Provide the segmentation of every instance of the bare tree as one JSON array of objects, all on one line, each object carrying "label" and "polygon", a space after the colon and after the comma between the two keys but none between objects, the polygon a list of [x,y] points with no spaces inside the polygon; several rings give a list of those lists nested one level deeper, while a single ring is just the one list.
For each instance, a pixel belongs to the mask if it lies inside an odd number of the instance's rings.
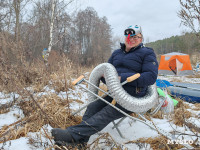
[{"label": "bare tree", "polygon": [[13,16],[13,9],[9,0],[0,0],[0,31],[8,31],[9,33],[11,25],[11,20]]},{"label": "bare tree", "polygon": [[20,32],[20,26],[19,28],[20,24],[20,12],[21,0],[13,0],[13,7],[16,15],[15,18],[15,39],[18,43],[19,40]]},{"label": "bare tree", "polygon": [[79,11],[74,21],[75,23],[76,33],[79,49],[81,55],[80,57],[82,64],[87,65],[107,61],[107,56],[109,56],[111,51],[111,30],[110,26],[107,22],[107,21],[106,17],[100,18],[98,17],[97,13],[93,8],[89,7],[82,11]]},{"label": "bare tree", "polygon": [[12,3],[13,4],[11,4],[15,14],[15,39],[17,42],[18,43],[20,39],[20,26],[22,22],[21,23],[22,19],[22,12],[25,7],[30,0],[13,0]]},{"label": "bare tree", "polygon": [[182,24],[190,28],[196,35],[198,38],[200,35],[200,0],[179,0],[181,5],[182,6],[180,12],[179,10],[178,15],[181,19]]}]

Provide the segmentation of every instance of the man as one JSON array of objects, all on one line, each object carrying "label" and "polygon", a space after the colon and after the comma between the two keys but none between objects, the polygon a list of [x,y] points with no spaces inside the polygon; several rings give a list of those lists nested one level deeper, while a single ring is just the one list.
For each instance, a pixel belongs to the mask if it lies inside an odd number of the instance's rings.
[{"label": "man", "polygon": [[[141,74],[140,78],[133,81],[124,85],[123,88],[131,95],[135,97],[141,97],[145,95],[147,91],[147,86],[154,84],[157,78],[158,70],[158,63],[156,59],[156,56],[153,49],[145,47],[142,42],[143,38],[141,27],[137,26],[130,26],[124,31],[125,39],[125,44],[121,44],[121,49],[114,51],[112,55],[109,59],[108,62],[112,64],[116,69],[121,82],[125,81],[129,77],[137,73]],[[100,131],[112,121],[120,118],[124,116],[123,114],[113,108],[109,105],[100,100],[97,100],[88,105],[87,109],[82,119],[82,122],[78,125],[73,126],[69,127],[65,130],[59,129],[52,129],[52,135],[54,139],[57,144],[66,143],[84,144],[88,142],[90,136]],[[118,104],[114,105],[119,108],[123,111],[127,113],[131,113],[131,112],[122,107]],[[103,98],[110,102],[112,101],[112,97],[107,96]],[[106,80],[102,79],[103,83]]]}]

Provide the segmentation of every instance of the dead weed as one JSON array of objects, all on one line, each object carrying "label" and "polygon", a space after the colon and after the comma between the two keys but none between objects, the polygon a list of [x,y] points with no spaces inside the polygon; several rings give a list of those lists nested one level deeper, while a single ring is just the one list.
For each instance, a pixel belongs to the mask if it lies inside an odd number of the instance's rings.
[{"label": "dead weed", "polygon": [[168,144],[167,142],[167,138],[166,138],[162,136],[158,136],[160,137],[150,138],[141,138],[137,140],[127,142],[126,144],[134,143],[138,145],[140,145],[140,143],[146,144],[144,143],[146,143],[150,144],[152,149],[155,150],[163,150],[178,149],[183,148],[183,146],[182,145],[174,144]]}]

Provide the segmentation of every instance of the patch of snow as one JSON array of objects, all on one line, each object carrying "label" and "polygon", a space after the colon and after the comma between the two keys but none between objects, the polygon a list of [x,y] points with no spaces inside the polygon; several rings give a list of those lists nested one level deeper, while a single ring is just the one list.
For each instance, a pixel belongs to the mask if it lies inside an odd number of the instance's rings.
[{"label": "patch of snow", "polygon": [[[10,112],[4,114],[0,114],[0,128],[1,128],[5,125],[9,125],[24,117],[23,111],[21,109],[17,108],[13,108]],[[18,116],[21,118],[16,117]]]},{"label": "patch of snow", "polygon": [[33,150],[29,144],[28,143],[28,138],[26,137],[22,137],[16,140],[11,140],[6,142],[2,144],[1,142],[0,144],[0,149],[3,150]]},{"label": "patch of snow", "polygon": [[6,94],[2,92],[0,92],[0,104],[4,104],[12,102],[14,99],[14,98],[18,98],[20,96],[18,94],[14,93]]},{"label": "patch of snow", "polygon": [[[49,134],[52,128],[50,125],[45,125],[42,127],[44,130],[41,129],[40,132],[29,132],[27,136],[28,137],[22,137],[18,139],[14,140],[11,140],[4,143],[0,143],[0,149],[3,150],[36,150],[34,149],[41,150],[45,150],[43,149],[47,146],[50,146],[51,144],[50,140],[45,137],[45,135],[44,131]],[[33,144],[30,143],[31,139],[33,140]],[[35,144],[34,142],[35,140]]]}]

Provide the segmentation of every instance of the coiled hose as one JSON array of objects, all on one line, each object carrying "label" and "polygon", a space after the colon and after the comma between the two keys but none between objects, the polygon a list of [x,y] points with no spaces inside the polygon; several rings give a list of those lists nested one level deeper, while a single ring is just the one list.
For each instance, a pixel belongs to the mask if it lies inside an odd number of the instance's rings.
[{"label": "coiled hose", "polygon": [[[95,67],[91,73],[89,78],[89,82],[97,86],[99,86],[101,77],[104,76],[108,90],[110,94],[116,101],[119,104],[126,109],[133,112],[140,113],[145,112],[154,107],[158,102],[158,96],[156,86],[155,84],[148,87],[148,89],[147,94],[143,97],[137,98],[130,95],[124,90],[118,78],[118,74],[115,68],[112,64],[108,63],[102,63]],[[91,85],[88,85],[88,89],[96,94],[98,94],[98,89],[97,89]],[[92,101],[96,99],[95,95],[88,93],[88,97],[89,101]]]}]

